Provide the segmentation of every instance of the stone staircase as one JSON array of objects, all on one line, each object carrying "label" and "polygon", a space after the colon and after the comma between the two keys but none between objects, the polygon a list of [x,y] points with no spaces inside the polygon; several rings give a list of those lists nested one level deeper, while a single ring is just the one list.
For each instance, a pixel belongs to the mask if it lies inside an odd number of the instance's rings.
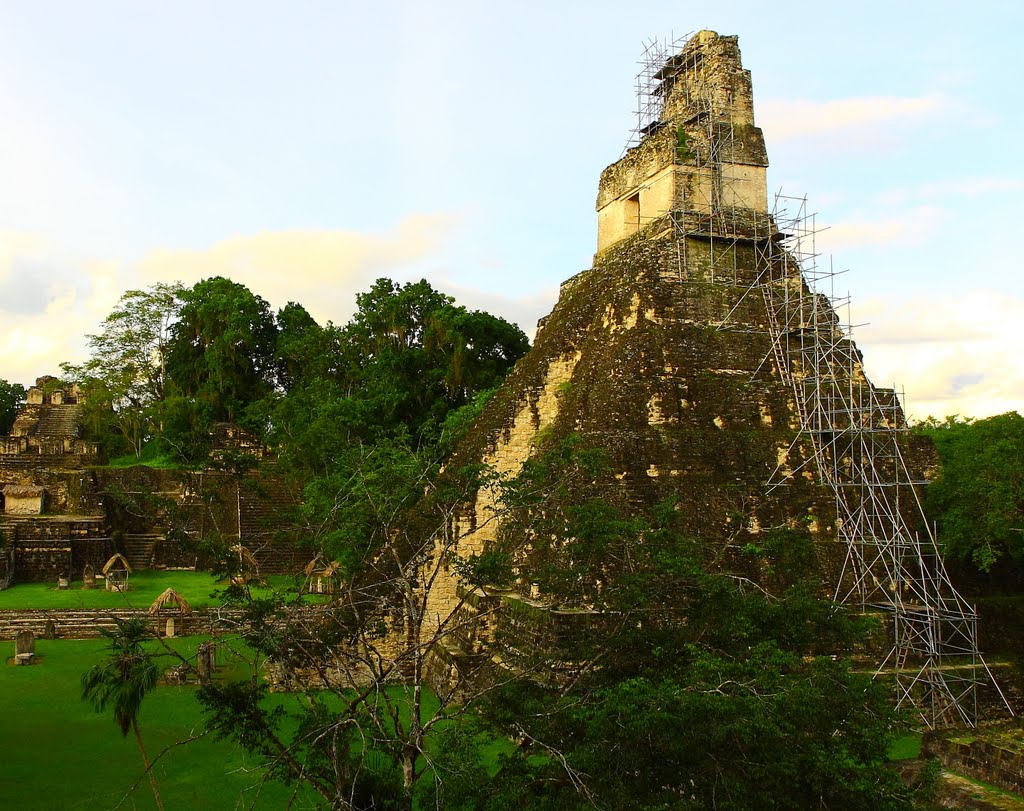
[{"label": "stone staircase", "polygon": [[124,536],[123,543],[123,553],[133,570],[148,569],[153,567],[155,550],[158,542],[164,538],[160,534],[134,534]]},{"label": "stone staircase", "polygon": [[43,408],[32,433],[37,437],[58,438],[72,438],[78,435],[81,418],[81,407],[77,405],[51,405]]},{"label": "stone staircase", "polygon": [[271,473],[260,476],[255,487],[241,489],[239,493],[242,543],[253,552],[259,563],[261,574],[293,574],[301,571],[313,555],[308,549],[296,547],[292,539],[281,530],[289,525],[288,514],[299,504],[299,495],[292,490],[284,477]]}]

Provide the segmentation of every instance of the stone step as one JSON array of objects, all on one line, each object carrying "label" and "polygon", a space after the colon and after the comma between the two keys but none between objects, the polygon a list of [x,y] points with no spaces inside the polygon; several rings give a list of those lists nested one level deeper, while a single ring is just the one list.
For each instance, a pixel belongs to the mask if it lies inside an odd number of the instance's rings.
[{"label": "stone step", "polygon": [[151,535],[133,535],[124,537],[123,546],[125,556],[133,570],[146,569],[152,568],[155,549],[160,537]]},{"label": "stone step", "polygon": [[81,416],[81,410],[79,405],[55,405],[43,409],[38,422],[32,433],[38,437],[51,437],[56,438],[73,437],[77,435]]}]

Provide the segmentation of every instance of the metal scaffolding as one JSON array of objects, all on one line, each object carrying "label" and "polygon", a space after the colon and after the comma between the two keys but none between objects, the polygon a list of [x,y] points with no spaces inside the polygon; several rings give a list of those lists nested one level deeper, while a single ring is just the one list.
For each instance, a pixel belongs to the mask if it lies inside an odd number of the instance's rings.
[{"label": "metal scaffolding", "polygon": [[644,43],[644,52],[638,63],[640,69],[635,78],[636,98],[636,123],[630,134],[625,150],[636,146],[659,124],[665,100],[662,74],[675,55],[679,53],[692,35],[688,34],[681,37],[670,36],[667,40],[652,38]]},{"label": "metal scaffolding", "polygon": [[[684,48],[685,39],[647,43],[637,83],[637,125],[630,144],[637,145],[664,125],[662,116],[666,95],[681,83],[685,108],[675,186],[677,192],[670,215],[676,246],[675,276],[682,283],[728,286],[735,297],[732,309],[717,328],[766,331],[771,347],[755,376],[779,378],[791,388],[800,426],[788,451],[810,446],[804,466],[792,471],[780,463],[765,486],[771,491],[812,467],[817,481],[834,495],[837,534],[846,551],[834,594],[835,601],[886,617],[894,643],[875,673],[895,680],[898,706],[913,706],[927,726],[976,725],[979,715],[977,688],[987,684],[1013,713],[977,648],[977,615],[951,583],[919,500],[922,482],[915,479],[906,458],[909,428],[895,390],[876,387],[865,377],[849,317],[849,297],[835,296],[836,271],[821,264],[815,243],[815,216],[807,211],[806,199],[777,196],[773,215],[759,214],[737,204],[737,174],[732,169],[737,127],[717,105],[716,87],[709,86],[696,50]],[[729,323],[743,302],[754,297],[763,300],[767,324]],[[699,270],[686,254],[695,240],[705,243]],[[755,268],[739,263],[738,244],[753,248]]]},{"label": "metal scaffolding", "polygon": [[891,621],[893,645],[876,672],[894,677],[898,705],[913,705],[928,726],[975,725],[979,718],[978,687],[989,684],[1013,713],[977,647],[977,614],[958,592],[949,577],[920,501],[921,480],[914,478],[906,458],[909,428],[895,390],[874,387],[863,373],[861,354],[852,339],[853,326],[838,313],[849,313],[849,298],[834,297],[834,270],[822,267],[815,246],[815,218],[807,212],[806,199],[777,196],[774,216],[781,236],[764,244],[760,289],[769,318],[773,362],[792,389],[800,420],[799,441],[810,441],[817,480],[831,489],[835,497],[837,535],[845,544],[845,559],[834,593],[835,601],[885,615]]}]

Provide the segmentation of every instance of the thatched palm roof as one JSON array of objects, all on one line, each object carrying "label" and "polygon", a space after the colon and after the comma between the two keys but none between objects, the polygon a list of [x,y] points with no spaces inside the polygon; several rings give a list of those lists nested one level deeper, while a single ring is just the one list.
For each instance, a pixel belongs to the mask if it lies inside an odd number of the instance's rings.
[{"label": "thatched palm roof", "polygon": [[157,613],[172,606],[176,606],[179,613],[184,614],[191,612],[191,608],[187,601],[172,588],[168,588],[156,598],[149,608],[148,613],[152,615]]},{"label": "thatched palm roof", "polygon": [[16,498],[35,497],[44,494],[44,488],[40,486],[30,485],[5,485],[2,489],[5,496]]},{"label": "thatched palm roof", "polygon": [[106,563],[101,571],[104,575],[108,574],[114,568],[126,570],[129,574],[132,570],[132,567],[124,556],[120,553],[115,553]]},{"label": "thatched palm roof", "polygon": [[304,567],[304,572],[307,577],[315,575],[321,577],[329,577],[334,575],[340,568],[340,562],[335,560],[325,564],[322,557],[319,553]]},{"label": "thatched palm roof", "polygon": [[230,551],[238,555],[242,564],[250,566],[255,569],[258,569],[258,562],[250,550],[246,547],[240,544],[236,544],[230,547]]}]

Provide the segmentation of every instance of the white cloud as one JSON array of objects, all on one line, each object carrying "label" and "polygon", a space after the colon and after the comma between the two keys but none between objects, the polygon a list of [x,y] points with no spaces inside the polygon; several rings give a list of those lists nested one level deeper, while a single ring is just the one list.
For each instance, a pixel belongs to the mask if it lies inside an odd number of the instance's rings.
[{"label": "white cloud", "polygon": [[[5,301],[0,334],[0,378],[28,384],[39,375],[57,373],[60,361],[80,362],[86,355],[85,334],[93,333],[124,291],[160,282],[181,281],[188,286],[205,277],[223,274],[267,299],[276,310],[292,300],[303,304],[318,321],[344,323],[355,309],[355,297],[379,276],[401,277],[439,253],[457,219],[440,213],[407,216],[391,232],[367,233],[343,230],[295,230],[268,232],[232,237],[200,250],[162,249],[150,252],[135,264],[115,259],[85,260],[60,254],[32,234],[0,232],[0,290],[30,290],[34,297],[29,307],[18,301]],[[26,278],[26,268],[39,267],[38,278]]]},{"label": "white cloud", "polygon": [[136,286],[178,280],[189,286],[202,278],[221,275],[245,285],[279,309],[291,300],[303,304],[318,321],[345,321],[354,310],[355,295],[365,289],[378,275],[402,275],[403,269],[437,253],[456,223],[451,215],[422,214],[405,217],[393,231],[381,234],[339,230],[292,230],[267,232],[230,238],[200,250],[161,249],[148,254],[133,270]]},{"label": "white cloud", "polygon": [[890,135],[891,128],[916,123],[947,114],[953,105],[948,99],[940,95],[928,95],[917,97],[899,97],[889,96],[855,97],[825,101],[799,100],[770,100],[759,103],[756,109],[757,120],[771,143],[776,144],[788,140],[836,136],[847,146],[865,146],[885,141]]},{"label": "white cloud", "polygon": [[816,247],[819,252],[837,252],[852,248],[883,245],[912,245],[921,243],[939,232],[952,216],[946,209],[928,205],[922,205],[893,214],[872,219],[851,219],[822,227],[816,236]]},{"label": "white cloud", "polygon": [[1015,410],[1024,411],[1024,357],[1020,352],[1020,330],[1024,320],[1024,298],[981,288],[958,295],[930,295],[925,290],[912,298],[863,301],[857,308],[857,320],[871,322],[857,330],[856,338],[864,354],[867,372],[875,384],[886,387],[895,383],[905,389],[907,413],[913,417],[959,415],[983,417]]},{"label": "white cloud", "polygon": [[915,187],[899,187],[888,190],[879,195],[879,202],[886,205],[900,205],[914,200],[934,201],[938,200],[947,201],[964,197],[976,197],[984,195],[1004,195],[1024,190],[1024,178],[1000,177],[969,177],[928,183]]}]

